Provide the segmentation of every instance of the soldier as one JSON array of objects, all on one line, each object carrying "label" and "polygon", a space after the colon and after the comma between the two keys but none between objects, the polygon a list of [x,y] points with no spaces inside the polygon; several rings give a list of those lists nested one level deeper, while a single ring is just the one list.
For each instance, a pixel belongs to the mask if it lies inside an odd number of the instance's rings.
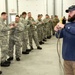
[{"label": "soldier", "polygon": [[47,31],[46,27],[47,29],[45,19],[43,20],[44,24],[44,30],[43,28],[44,34],[44,39],[47,40]]},{"label": "soldier", "polygon": [[42,31],[43,41],[46,42],[47,41],[45,37],[45,32],[44,34],[45,30],[45,26],[43,25],[45,25],[42,19],[43,15],[44,14],[40,14],[41,16],[41,20],[43,23],[42,27]]},{"label": "soldier", "polygon": [[37,22],[36,20],[37,24],[37,30],[39,42],[40,45],[44,44],[43,39],[43,22],[41,18],[42,18],[40,14],[38,16]]},{"label": "soldier", "polygon": [[57,24],[59,21],[59,19],[57,15],[55,15],[54,20],[55,25],[57,25]]},{"label": "soldier", "polygon": [[15,44],[15,47],[16,51],[15,49],[16,59],[18,61],[20,61],[21,53],[22,39],[21,38],[23,30],[24,32],[24,27],[22,23],[20,21],[20,17],[17,15],[16,14],[15,22],[13,22],[9,25],[13,25],[11,24],[15,25],[15,29],[14,27],[10,32],[9,41],[9,60],[8,58],[9,61],[13,60],[13,58],[14,46]]},{"label": "soldier", "polygon": [[6,12],[2,12],[1,14],[0,23],[0,41],[1,55],[1,65],[2,67],[6,67],[10,66],[10,63],[12,63],[7,60],[8,50],[8,31],[13,28],[15,27],[13,26],[9,26],[5,24],[5,20],[7,19],[7,13]]},{"label": "soldier", "polygon": [[28,42],[28,26],[29,28],[28,21],[27,22],[26,17],[27,13],[25,12],[23,12],[21,17],[20,20],[22,24],[23,22],[24,27],[24,31],[22,37],[22,42],[23,40],[22,47],[22,54],[29,54],[29,53],[31,50],[27,48]]},{"label": "soldier", "polygon": [[43,20],[45,24],[45,31],[44,34],[45,32],[45,37],[49,39],[51,38],[51,26],[50,22],[51,20],[48,14],[46,14],[46,16],[44,20]]},{"label": "soldier", "polygon": [[48,41],[44,38],[44,23],[42,19],[43,18],[43,14],[41,14],[41,19],[42,23],[43,23],[41,28],[42,30],[42,35],[41,35],[43,39],[44,42]]},{"label": "soldier", "polygon": [[[59,23],[59,19],[57,15],[55,15],[53,21],[53,27],[54,27],[58,24],[56,23]],[[55,36],[55,31],[54,34]],[[55,28],[53,28],[53,29],[54,29]]]},{"label": "soldier", "polygon": [[48,24],[47,22],[48,26],[47,37],[49,40],[51,38],[51,34],[52,22],[50,17],[47,13],[46,15],[46,19],[48,19]]},{"label": "soldier", "polygon": [[37,33],[37,28],[36,23],[32,17],[31,14],[31,12],[29,12],[28,15],[28,22],[30,25],[28,32],[29,38],[29,42],[31,50],[33,50],[33,48],[32,39],[33,39],[37,47],[37,49],[41,49],[39,50],[43,49],[39,46],[39,43]]},{"label": "soldier", "polygon": [[51,31],[52,29],[52,35],[55,35],[54,26],[53,24],[55,23],[53,23],[54,17],[55,16],[51,15],[52,26]]}]

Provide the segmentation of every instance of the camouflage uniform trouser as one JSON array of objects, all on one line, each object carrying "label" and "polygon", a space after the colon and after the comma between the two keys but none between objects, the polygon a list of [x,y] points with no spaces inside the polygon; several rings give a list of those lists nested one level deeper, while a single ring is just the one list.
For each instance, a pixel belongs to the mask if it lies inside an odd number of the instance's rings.
[{"label": "camouflage uniform trouser", "polygon": [[47,35],[48,37],[51,36],[51,27],[52,27],[50,23],[49,24],[49,25],[47,29]]},{"label": "camouflage uniform trouser", "polygon": [[46,25],[44,25],[43,30],[44,34],[44,38],[47,38],[47,30]]},{"label": "camouflage uniform trouser", "polygon": [[38,39],[40,41],[38,42],[43,41],[43,29],[44,28],[41,27],[37,28]]},{"label": "camouflage uniform trouser", "polygon": [[41,30],[41,38],[43,42],[44,37],[44,33],[43,29],[44,27],[42,25]]},{"label": "camouflage uniform trouser", "polygon": [[0,44],[1,54],[0,58],[1,56],[1,62],[2,62],[6,61],[8,53],[8,40],[7,36],[3,36],[5,37],[0,37]]},{"label": "camouflage uniform trouser", "polygon": [[29,48],[27,48],[28,42],[28,31],[27,31],[23,33],[22,40],[23,41],[22,44],[22,51],[24,52],[27,51],[25,50]]},{"label": "camouflage uniform trouser", "polygon": [[55,27],[55,23],[53,23],[52,26],[52,33],[55,34],[54,27]]},{"label": "camouflage uniform trouser", "polygon": [[15,52],[16,58],[22,57],[21,56],[21,42],[22,44],[21,40],[17,39],[19,40],[11,39],[10,37],[9,42],[9,56],[12,57],[13,57],[14,47],[15,45]]},{"label": "camouflage uniform trouser", "polygon": [[52,34],[55,34],[54,27],[52,24]]},{"label": "camouflage uniform trouser", "polygon": [[32,39],[33,39],[37,47],[39,46],[38,35],[37,36],[37,31],[30,31],[28,32],[29,38],[29,42],[30,46],[32,46],[33,48]]},{"label": "camouflage uniform trouser", "polygon": [[48,38],[49,36],[49,28],[48,24],[46,28],[47,36]]}]

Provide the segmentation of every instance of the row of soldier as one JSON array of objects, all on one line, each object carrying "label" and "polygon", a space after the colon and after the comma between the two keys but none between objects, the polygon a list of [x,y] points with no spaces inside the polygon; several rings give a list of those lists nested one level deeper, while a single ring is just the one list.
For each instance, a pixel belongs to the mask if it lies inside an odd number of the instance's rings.
[{"label": "row of soldier", "polygon": [[[22,13],[20,17],[18,16],[20,15],[16,15],[15,20],[16,21],[12,22],[8,25],[5,24],[5,20],[7,20],[7,14],[6,12],[2,12],[1,14],[0,23],[0,40],[1,56],[1,65],[2,67],[6,67],[10,66],[11,62],[14,58],[13,56],[14,50],[14,45],[15,47],[15,57],[17,61],[20,61],[21,55],[22,54],[29,54],[34,48],[33,47],[33,39],[36,45],[38,50],[42,50],[42,46],[41,48],[40,45],[44,44],[45,41],[47,41],[47,39],[50,39],[52,35],[55,35],[54,28],[54,27],[59,21],[58,16],[55,15],[55,17],[51,16],[51,19],[50,17],[47,13],[45,16],[45,19],[42,19],[43,15],[42,14],[38,14],[37,20],[34,20],[31,14],[31,12],[28,12],[28,14],[25,12]],[[30,47],[30,49],[28,49],[28,48],[28,43]],[[28,19],[25,18],[28,16]],[[21,47],[22,49],[22,53],[21,52]],[[8,32],[9,30],[9,34],[8,36]],[[6,57],[9,56],[9,58]]]}]

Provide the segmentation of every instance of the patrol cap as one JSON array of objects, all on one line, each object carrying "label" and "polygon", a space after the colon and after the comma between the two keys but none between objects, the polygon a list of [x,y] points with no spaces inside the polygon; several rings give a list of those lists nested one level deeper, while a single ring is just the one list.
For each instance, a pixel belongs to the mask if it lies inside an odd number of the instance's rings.
[{"label": "patrol cap", "polygon": [[75,10],[75,5],[73,5],[69,7],[65,12],[67,13],[71,11]]}]

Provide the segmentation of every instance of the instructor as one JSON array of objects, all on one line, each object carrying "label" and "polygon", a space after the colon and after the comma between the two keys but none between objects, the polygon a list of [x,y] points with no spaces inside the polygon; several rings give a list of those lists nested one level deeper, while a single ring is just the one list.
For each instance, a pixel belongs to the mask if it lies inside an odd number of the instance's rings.
[{"label": "instructor", "polygon": [[62,51],[62,55],[64,60],[64,64],[65,74],[68,75],[75,75],[75,5],[73,5],[69,7],[66,11],[67,14],[68,12],[68,21],[69,23],[64,24],[66,25],[59,23],[57,24],[54,29],[57,33],[56,34],[56,35],[58,39],[58,34],[60,34],[60,38],[63,38],[63,44]]}]

